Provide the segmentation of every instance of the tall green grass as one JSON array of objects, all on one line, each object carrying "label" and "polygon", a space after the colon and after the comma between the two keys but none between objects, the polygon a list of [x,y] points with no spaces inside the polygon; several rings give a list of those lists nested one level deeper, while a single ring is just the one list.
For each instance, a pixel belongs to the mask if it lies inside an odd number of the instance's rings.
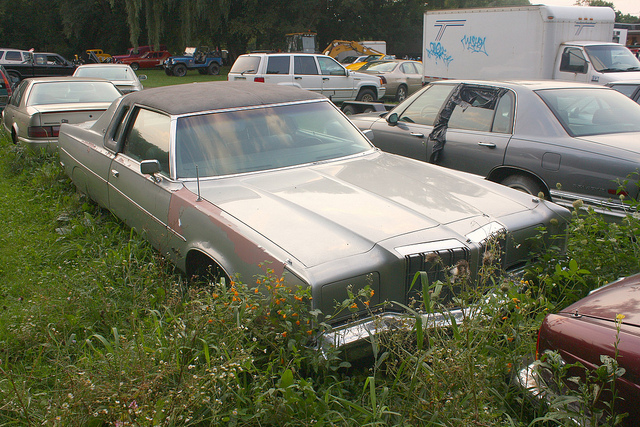
[{"label": "tall green grass", "polygon": [[[427,329],[414,322],[413,332],[398,331],[371,341],[371,357],[357,361],[334,351],[322,353],[314,349],[313,338],[322,325],[322,313],[310,310],[308,289],[287,289],[265,266],[264,275],[241,282],[187,286],[182,276],[143,240],[106,211],[76,193],[53,156],[30,153],[15,146],[3,134],[0,149],[0,425],[121,426],[163,425],[318,426],[390,425],[483,426],[571,425],[574,414],[567,410],[558,412],[532,403],[514,383],[514,373],[534,351],[536,331],[544,315],[584,295],[589,289],[620,275],[639,271],[637,252],[638,220],[632,215],[612,228],[591,212],[573,216],[568,254],[550,247],[541,261],[531,266],[522,281],[502,277],[493,265],[486,265],[482,289],[468,287],[458,300],[475,314],[447,329]],[[424,283],[416,281],[426,291],[422,303],[432,312],[442,311],[436,291],[447,283]],[[337,309],[348,309],[368,302],[369,290],[363,290],[338,304]]]}]

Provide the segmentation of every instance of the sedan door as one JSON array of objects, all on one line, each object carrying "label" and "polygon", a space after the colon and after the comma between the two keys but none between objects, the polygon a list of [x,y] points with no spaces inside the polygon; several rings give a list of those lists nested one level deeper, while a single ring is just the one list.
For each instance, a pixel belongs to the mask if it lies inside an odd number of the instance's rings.
[{"label": "sedan door", "polygon": [[[128,128],[125,134],[121,152],[117,154],[111,164],[108,178],[109,186],[109,209],[131,227],[144,234],[149,241],[162,252],[166,253],[168,248],[175,247],[171,243],[172,236],[168,230],[168,211],[172,192],[182,186],[170,180],[169,152],[171,137],[171,117],[146,109],[138,108],[132,112]],[[143,175],[140,170],[140,165],[143,160],[157,160],[160,165],[160,172],[154,175]]]},{"label": "sedan door", "polygon": [[[438,155],[432,160],[439,165],[484,176],[488,176],[492,169],[503,164],[506,149],[512,135],[515,104],[515,94],[502,88],[492,87],[464,85],[461,89],[458,97],[450,102],[453,107],[447,126],[444,146]],[[435,142],[430,139],[428,150],[433,153]]]},{"label": "sedan door", "polygon": [[[387,152],[396,154],[422,161],[427,161],[427,139],[433,129],[433,125],[442,107],[456,86],[452,84],[448,85],[432,85],[424,89],[418,97],[409,99],[391,111],[386,120],[382,119],[375,121],[371,127],[374,134],[373,142],[375,146]],[[358,124],[357,116],[354,116],[354,122]]]}]

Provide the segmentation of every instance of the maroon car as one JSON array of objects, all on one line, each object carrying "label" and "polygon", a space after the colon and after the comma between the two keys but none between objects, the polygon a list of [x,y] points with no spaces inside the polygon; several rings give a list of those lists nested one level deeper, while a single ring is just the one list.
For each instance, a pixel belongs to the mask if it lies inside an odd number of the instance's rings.
[{"label": "maroon car", "polygon": [[169,52],[165,50],[161,51],[150,51],[145,53],[139,57],[127,57],[119,60],[118,62],[130,65],[133,70],[136,71],[140,68],[148,68],[161,67],[164,61],[172,55]]},{"label": "maroon car", "polygon": [[[556,351],[566,364],[580,363],[590,371],[603,364],[600,355],[615,356],[615,341],[619,339],[617,346],[618,353],[617,360],[620,367],[624,368],[625,372],[616,382],[616,390],[618,398],[615,402],[616,413],[629,413],[624,421],[623,425],[638,425],[640,417],[640,340],[640,275],[635,275],[611,283],[593,291],[586,297],[555,314],[550,314],[545,318],[539,331],[536,356],[544,361],[546,350]],[[535,395],[550,397],[549,388],[545,386],[546,373],[534,364],[520,371],[519,381]],[[584,370],[570,368],[567,377],[584,375]],[[604,393],[601,400],[606,401],[611,397]]]}]

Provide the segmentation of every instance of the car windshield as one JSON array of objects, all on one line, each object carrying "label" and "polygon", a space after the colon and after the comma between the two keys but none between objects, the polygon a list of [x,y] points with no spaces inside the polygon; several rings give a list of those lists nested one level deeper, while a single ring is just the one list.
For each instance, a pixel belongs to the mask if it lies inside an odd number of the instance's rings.
[{"label": "car windshield", "polygon": [[67,82],[46,82],[34,84],[29,96],[27,104],[32,106],[39,105],[60,104],[77,103],[110,102],[118,98],[121,94],[112,83],[106,82],[65,81]]},{"label": "car windshield", "polygon": [[629,49],[621,45],[617,46],[605,45],[598,45],[594,46],[586,46],[585,49],[595,69],[599,72],[640,70],[640,61],[633,55]]},{"label": "car windshield", "polygon": [[614,90],[610,89],[572,88],[574,89],[556,89],[540,90],[536,92],[543,100],[571,136],[581,136],[628,132],[640,132],[640,106],[629,98]]},{"label": "car windshield", "polygon": [[80,77],[91,77],[102,78],[113,81],[129,81],[133,80],[132,72],[127,65],[126,67],[116,66],[96,67],[90,66],[92,67],[81,67],[76,70],[75,76]]},{"label": "car windshield", "polygon": [[390,72],[394,70],[397,64],[396,62],[369,62],[362,67],[361,70],[367,70],[381,72]]},{"label": "car windshield", "polygon": [[178,178],[187,178],[219,176],[274,169],[340,158],[368,151],[373,148],[365,137],[328,102],[316,102],[205,114],[178,118],[176,130],[176,161]]}]

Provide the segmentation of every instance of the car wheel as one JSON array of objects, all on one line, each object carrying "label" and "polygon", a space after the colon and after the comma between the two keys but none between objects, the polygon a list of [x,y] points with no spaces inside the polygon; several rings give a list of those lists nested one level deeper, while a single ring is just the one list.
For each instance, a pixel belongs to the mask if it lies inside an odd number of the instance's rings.
[{"label": "car wheel", "polygon": [[520,191],[533,195],[538,196],[541,192],[544,196],[546,193],[544,186],[539,182],[533,178],[525,175],[517,174],[508,176],[501,181],[501,184]]},{"label": "car wheel", "polygon": [[135,62],[134,62],[130,64],[131,68],[135,71],[137,71],[139,68],[139,64]]},{"label": "car wheel", "polygon": [[342,110],[345,115],[352,115],[357,113],[357,112],[354,106],[350,105],[345,105],[347,106],[342,107]]},{"label": "car wheel", "polygon": [[402,85],[400,85],[397,90],[395,98],[397,102],[400,102],[406,99],[408,91],[406,86]]},{"label": "car wheel", "polygon": [[18,139],[17,134],[15,130],[16,129],[12,129],[11,134],[11,139],[13,143],[17,145],[18,143]]},{"label": "car wheel", "polygon": [[357,101],[368,102],[372,102],[376,100],[376,96],[372,89],[362,89],[358,94],[358,95],[356,99]]},{"label": "car wheel", "polygon": [[177,64],[174,68],[173,72],[174,76],[180,77],[184,77],[187,73],[187,69],[185,65],[181,64]]},{"label": "car wheel", "polygon": [[169,68],[165,68],[164,70],[166,75],[168,76],[172,76],[173,75],[173,71]]},{"label": "car wheel", "polygon": [[212,62],[209,66],[207,70],[209,75],[218,75],[220,70],[219,67],[219,66],[216,62]]}]

